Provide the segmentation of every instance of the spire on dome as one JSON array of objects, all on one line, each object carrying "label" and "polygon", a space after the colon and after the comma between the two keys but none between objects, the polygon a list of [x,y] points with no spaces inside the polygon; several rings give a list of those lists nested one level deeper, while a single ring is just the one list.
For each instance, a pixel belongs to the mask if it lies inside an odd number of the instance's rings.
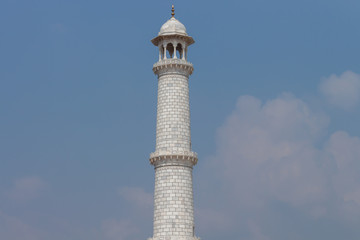
[{"label": "spire on dome", "polygon": [[181,39],[185,41],[187,45],[188,46],[189,46],[194,43],[194,41],[192,37],[188,36],[185,26],[178,20],[174,17],[175,15],[175,9],[173,4],[172,6],[171,13],[172,17],[166,22],[164,23],[160,29],[160,31],[158,34],[158,36],[151,40],[154,45],[157,46],[160,42],[164,43],[164,40],[168,41],[170,39],[175,40],[175,38]]}]

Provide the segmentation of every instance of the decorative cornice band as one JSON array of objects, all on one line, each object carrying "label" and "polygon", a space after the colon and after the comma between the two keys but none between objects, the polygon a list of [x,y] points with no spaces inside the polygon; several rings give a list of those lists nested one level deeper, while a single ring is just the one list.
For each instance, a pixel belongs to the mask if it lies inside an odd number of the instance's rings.
[{"label": "decorative cornice band", "polygon": [[179,74],[183,75],[187,77],[191,75],[194,69],[192,64],[191,63],[181,59],[165,59],[158,62],[153,65],[153,72],[160,77],[161,76],[171,74]]},{"label": "decorative cornice band", "polygon": [[197,159],[197,155],[194,151],[189,153],[179,154],[162,154],[154,153],[150,154],[150,160],[149,158],[150,163],[156,167],[165,166],[172,166],[174,165],[191,167],[197,164],[198,158]]},{"label": "decorative cornice band", "polygon": [[200,240],[200,238],[194,236],[194,237],[185,236],[181,237],[183,236],[179,237],[173,237],[164,236],[160,237],[149,238],[146,240]]}]

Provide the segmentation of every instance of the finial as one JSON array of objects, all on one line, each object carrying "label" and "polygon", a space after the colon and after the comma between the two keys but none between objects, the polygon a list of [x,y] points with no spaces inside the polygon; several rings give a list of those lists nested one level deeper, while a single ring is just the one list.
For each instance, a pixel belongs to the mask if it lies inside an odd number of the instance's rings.
[{"label": "finial", "polygon": [[172,15],[171,13],[172,17],[174,17],[175,13],[174,5],[172,5]]}]

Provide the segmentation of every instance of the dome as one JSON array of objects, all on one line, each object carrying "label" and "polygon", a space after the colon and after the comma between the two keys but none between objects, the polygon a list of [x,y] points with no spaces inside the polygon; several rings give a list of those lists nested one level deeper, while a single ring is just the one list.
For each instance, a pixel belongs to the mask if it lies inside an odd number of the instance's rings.
[{"label": "dome", "polygon": [[184,25],[174,17],[173,17],[170,19],[164,24],[162,26],[159,33],[159,36],[170,35],[177,34],[185,36],[187,36],[186,29]]}]

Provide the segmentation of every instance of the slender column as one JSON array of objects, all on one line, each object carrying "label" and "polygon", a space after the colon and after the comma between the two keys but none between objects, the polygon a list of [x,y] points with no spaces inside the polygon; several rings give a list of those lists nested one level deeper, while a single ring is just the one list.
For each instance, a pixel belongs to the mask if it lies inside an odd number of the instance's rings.
[{"label": "slender column", "polygon": [[162,59],[162,47],[163,46],[159,45],[159,61],[163,60]]},{"label": "slender column", "polygon": [[177,52],[176,47],[177,49],[177,42],[175,42],[173,43],[174,49],[174,59],[177,59]]},{"label": "slender column", "polygon": [[164,59],[167,59],[166,53],[167,55],[166,50],[166,45],[164,45]]}]

